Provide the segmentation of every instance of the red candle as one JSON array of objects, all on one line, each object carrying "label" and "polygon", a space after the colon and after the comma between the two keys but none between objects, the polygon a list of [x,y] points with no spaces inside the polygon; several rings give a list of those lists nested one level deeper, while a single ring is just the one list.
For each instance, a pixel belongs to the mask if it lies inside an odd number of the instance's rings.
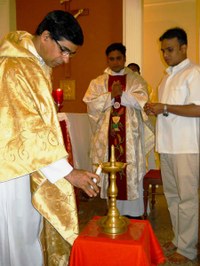
[{"label": "red candle", "polygon": [[61,105],[63,102],[63,90],[59,88],[53,91],[53,96],[56,104]]}]

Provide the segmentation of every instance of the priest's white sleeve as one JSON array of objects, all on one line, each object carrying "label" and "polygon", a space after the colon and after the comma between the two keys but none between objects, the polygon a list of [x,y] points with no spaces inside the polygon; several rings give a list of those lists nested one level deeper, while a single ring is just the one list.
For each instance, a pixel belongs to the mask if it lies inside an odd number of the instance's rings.
[{"label": "priest's white sleeve", "polygon": [[138,102],[135,98],[133,94],[132,94],[128,91],[124,91],[122,94],[121,100],[121,104],[128,107],[133,107],[137,109],[141,109],[141,108]]},{"label": "priest's white sleeve", "polygon": [[63,158],[51,164],[40,169],[40,170],[51,183],[55,183],[55,182],[69,174],[73,169],[73,168],[68,162],[65,158]]}]

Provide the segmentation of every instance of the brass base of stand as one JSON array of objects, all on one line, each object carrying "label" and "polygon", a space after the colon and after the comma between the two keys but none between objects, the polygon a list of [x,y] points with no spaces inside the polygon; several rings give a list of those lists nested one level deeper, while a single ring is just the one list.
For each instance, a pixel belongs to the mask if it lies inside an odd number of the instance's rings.
[{"label": "brass base of stand", "polygon": [[105,216],[100,219],[99,224],[102,229],[103,232],[107,234],[116,235],[121,234],[125,232],[126,232],[128,224],[129,224],[129,219],[125,217],[122,216],[114,217]]}]

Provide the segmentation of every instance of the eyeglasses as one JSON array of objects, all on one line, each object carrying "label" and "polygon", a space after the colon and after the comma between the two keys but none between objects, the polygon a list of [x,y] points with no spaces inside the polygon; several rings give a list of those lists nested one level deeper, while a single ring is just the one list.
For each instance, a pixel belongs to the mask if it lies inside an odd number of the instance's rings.
[{"label": "eyeglasses", "polygon": [[65,56],[73,57],[76,53],[76,51],[74,52],[72,52],[69,48],[61,46],[59,42],[58,41],[54,39],[54,40],[58,46],[60,50],[62,55]]}]

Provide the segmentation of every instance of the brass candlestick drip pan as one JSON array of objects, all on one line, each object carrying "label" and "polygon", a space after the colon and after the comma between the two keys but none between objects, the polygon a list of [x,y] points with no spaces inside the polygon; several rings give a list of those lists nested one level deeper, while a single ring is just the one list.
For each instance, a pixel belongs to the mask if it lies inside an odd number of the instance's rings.
[{"label": "brass candlestick drip pan", "polygon": [[118,189],[116,183],[116,173],[122,170],[127,164],[127,163],[120,162],[116,162],[115,155],[114,145],[112,145],[111,148],[111,155],[110,162],[105,162],[101,164],[102,166],[102,171],[106,172],[110,174],[110,184],[108,190],[108,207],[109,205],[107,216],[101,218],[99,223],[101,228],[103,232],[107,234],[116,235],[124,233],[127,229],[127,225],[129,224],[129,220],[125,217],[121,216],[120,215],[119,211],[116,206],[116,198],[118,193]]}]

